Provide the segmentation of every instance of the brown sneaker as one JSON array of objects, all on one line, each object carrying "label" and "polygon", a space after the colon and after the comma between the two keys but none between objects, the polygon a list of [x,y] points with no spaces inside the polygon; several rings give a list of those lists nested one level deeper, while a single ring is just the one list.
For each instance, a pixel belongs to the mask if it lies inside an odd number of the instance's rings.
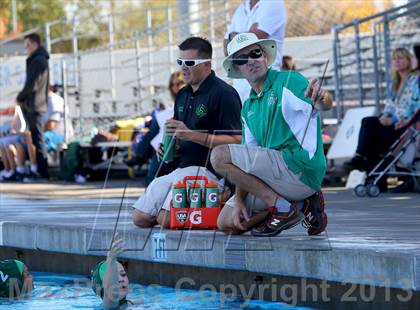
[{"label": "brown sneaker", "polygon": [[304,200],[304,206],[302,211],[304,214],[305,218],[303,222],[303,226],[308,229],[308,235],[317,235],[323,232],[327,226],[328,220],[327,215],[325,212],[325,203],[323,195],[321,189],[314,194],[308,198]]},{"label": "brown sneaker", "polygon": [[303,220],[304,216],[296,207],[296,203],[292,202],[289,212],[274,212],[268,215],[266,219],[260,225],[256,227],[251,230],[251,235],[260,237],[264,236],[269,237],[274,236],[278,234],[282,231],[293,227],[299,223]]}]

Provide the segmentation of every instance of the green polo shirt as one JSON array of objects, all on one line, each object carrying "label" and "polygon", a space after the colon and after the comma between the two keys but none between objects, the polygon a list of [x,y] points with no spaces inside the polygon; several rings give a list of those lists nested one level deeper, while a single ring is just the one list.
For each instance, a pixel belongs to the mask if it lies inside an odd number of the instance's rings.
[{"label": "green polo shirt", "polygon": [[[241,113],[243,132],[251,136],[250,138],[243,134],[242,143],[247,144],[252,144],[281,151],[288,168],[294,173],[301,173],[300,179],[303,183],[316,190],[320,189],[326,170],[326,160],[323,149],[320,119],[318,115],[312,116],[311,99],[303,97],[309,82],[300,74],[293,71],[277,71],[273,69],[269,69],[261,94],[257,94],[252,90],[242,109]],[[310,118],[309,125],[305,136],[305,128]],[[252,143],[246,141],[251,139]]]}]

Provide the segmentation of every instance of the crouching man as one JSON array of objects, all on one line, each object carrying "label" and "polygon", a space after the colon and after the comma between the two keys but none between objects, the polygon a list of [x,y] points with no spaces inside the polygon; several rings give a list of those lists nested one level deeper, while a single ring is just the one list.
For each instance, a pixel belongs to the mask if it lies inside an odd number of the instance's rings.
[{"label": "crouching man", "polygon": [[177,62],[183,72],[183,79],[187,86],[180,90],[176,96],[174,110],[174,119],[167,122],[168,133],[175,136],[178,144],[176,158],[177,169],[167,175],[157,178],[147,187],[146,192],[134,203],[133,220],[134,224],[140,227],[151,227],[158,224],[166,228],[170,226],[169,211],[172,185],[187,176],[204,175],[213,180],[217,180],[208,160],[208,155],[211,148],[218,145],[240,143],[241,136],[240,132],[241,128],[240,115],[241,104],[239,96],[235,89],[217,77],[211,67],[212,46],[207,40],[197,37],[192,37],[187,39],[179,45],[180,53]]},{"label": "crouching man", "polygon": [[273,236],[300,223],[304,218],[308,228],[308,234],[315,235],[324,231],[327,224],[327,217],[324,211],[324,202],[320,187],[326,171],[326,159],[324,155],[321,136],[320,119],[310,105],[316,97],[321,98],[318,106],[325,109],[332,105],[332,100],[329,94],[321,89],[317,80],[310,83],[299,73],[292,71],[278,71],[269,68],[275,59],[277,43],[273,40],[259,40],[253,33],[243,33],[235,36],[228,46],[228,56],[224,61],[223,65],[230,78],[246,78],[252,88],[249,97],[245,102],[241,114],[243,128],[242,144],[238,145],[231,144],[218,146],[212,151],[211,162],[216,171],[236,185],[235,195],[227,202],[218,219],[218,228],[228,233],[240,233],[252,229],[251,233],[255,236]]}]

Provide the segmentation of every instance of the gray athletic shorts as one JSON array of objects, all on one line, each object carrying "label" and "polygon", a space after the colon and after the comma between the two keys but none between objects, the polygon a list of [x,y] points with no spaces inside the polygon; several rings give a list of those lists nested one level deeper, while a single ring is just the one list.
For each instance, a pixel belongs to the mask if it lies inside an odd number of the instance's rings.
[{"label": "gray athletic shorts", "polygon": [[[290,201],[292,200],[297,201],[302,200],[312,195],[315,191],[300,180],[300,173],[294,174],[287,166],[280,151],[271,149],[253,146],[249,146],[240,144],[228,144],[232,163],[246,173],[251,174],[259,178],[281,196]],[[245,201],[249,214],[261,212],[269,207],[262,200],[251,194],[247,194]],[[235,195],[226,202],[225,206],[233,207],[235,203]]]},{"label": "gray athletic shorts", "polygon": [[218,181],[217,177],[207,169],[205,167],[191,166],[192,167],[180,168],[167,175],[156,178],[150,183],[143,195],[139,197],[137,201],[134,203],[133,208],[152,216],[157,216],[157,215],[161,208],[165,210],[170,210],[170,202],[172,198],[171,191],[171,186],[181,180],[186,176],[206,176],[209,180]]}]

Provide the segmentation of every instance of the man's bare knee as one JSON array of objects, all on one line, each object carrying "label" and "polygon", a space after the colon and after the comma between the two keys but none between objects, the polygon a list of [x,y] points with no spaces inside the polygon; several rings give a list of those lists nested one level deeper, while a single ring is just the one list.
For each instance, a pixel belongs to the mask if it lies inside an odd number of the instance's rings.
[{"label": "man's bare knee", "polygon": [[140,211],[136,209],[134,209],[132,216],[133,220],[133,224],[139,227],[144,228],[149,228],[154,226],[155,224],[156,226],[156,217],[150,215]]},{"label": "man's bare knee", "polygon": [[160,210],[158,215],[157,218],[157,223],[162,227],[166,229],[169,229],[170,227],[170,212],[162,209],[163,210]]},{"label": "man's bare knee", "polygon": [[213,168],[218,172],[222,172],[223,170],[223,165],[229,161],[230,157],[229,146],[227,145],[219,145],[214,148],[211,153],[211,158],[210,158]]}]

